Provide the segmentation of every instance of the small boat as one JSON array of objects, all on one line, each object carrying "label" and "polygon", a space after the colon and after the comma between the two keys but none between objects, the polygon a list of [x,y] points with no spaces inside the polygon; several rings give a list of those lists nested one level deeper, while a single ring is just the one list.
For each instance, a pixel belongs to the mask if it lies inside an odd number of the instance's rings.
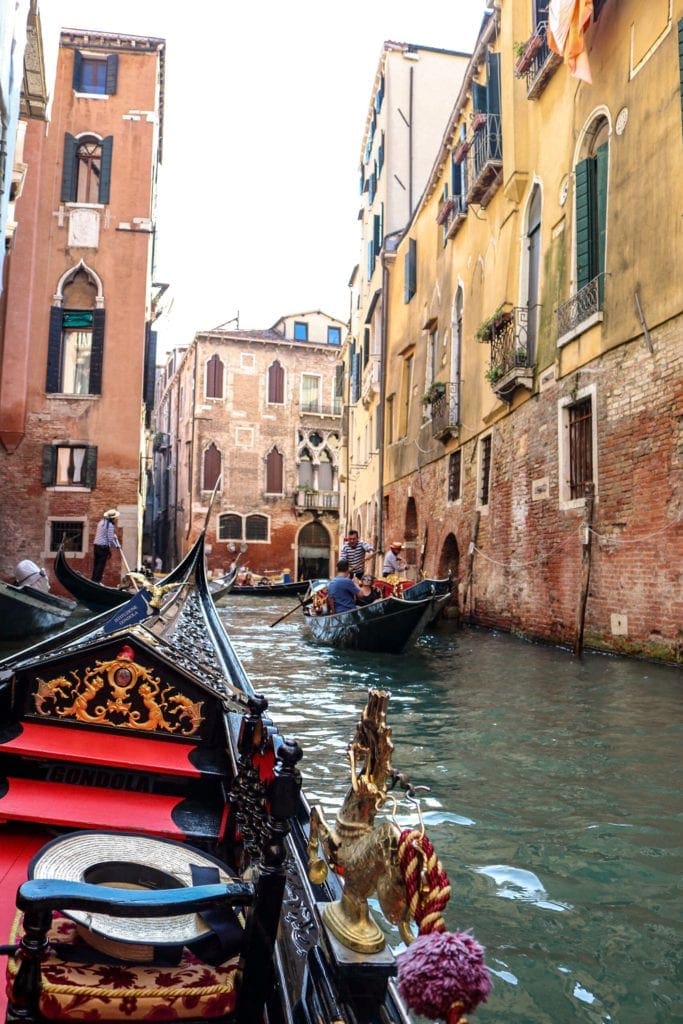
[{"label": "small boat", "polygon": [[427,597],[432,598],[433,614],[429,621],[429,625],[436,621],[446,605],[450,603],[453,584],[451,577],[436,579],[425,578],[411,584],[403,589],[403,599],[409,601],[420,601]]},{"label": "small boat", "polygon": [[54,571],[56,577],[65,589],[75,597],[78,602],[95,612],[116,608],[129,600],[131,596],[131,591],[124,589],[111,587],[89,579],[71,567],[61,546],[55,558]]},{"label": "small boat", "polygon": [[239,575],[231,592],[233,595],[263,597],[269,598],[278,597],[294,597],[306,594],[309,588],[310,581],[280,582],[269,582],[266,578],[256,584],[241,584]]},{"label": "small boat", "polygon": [[[281,735],[267,714],[268,699],[253,688],[221,624],[206,579],[203,533],[172,575],[159,585],[151,581],[124,605],[80,623],[0,662],[0,961],[7,966],[7,986],[0,986],[0,1021],[39,1024],[54,1020],[229,1022],[233,1024],[306,1024],[336,1020],[351,1024],[409,1024],[408,1009],[394,980],[396,961],[366,903],[375,890],[384,913],[408,943],[413,920],[424,938],[422,921],[434,920],[447,884],[436,877],[421,915],[423,881],[417,903],[408,886],[414,861],[437,863],[424,844],[424,828],[402,833],[395,823],[396,798],[388,789],[408,785],[387,761],[393,748],[384,717],[387,695],[371,690],[351,766],[352,782],[343,813],[330,827],[321,808],[311,808],[301,789],[299,744]],[[468,997],[459,978],[443,1004],[443,1015],[456,1022],[453,1005],[468,1013],[487,992],[488,979],[480,968],[478,999]],[[465,934],[451,938],[483,964],[483,951]],[[421,983],[405,982],[418,1013],[425,1008]],[[375,828],[374,816],[386,800],[392,817]],[[408,861],[397,857],[401,839]],[[418,603],[395,602],[410,610]]]},{"label": "small boat", "polygon": [[21,639],[42,633],[63,625],[76,607],[76,602],[30,586],[17,586],[7,583],[0,583],[0,639]]},{"label": "small boat", "polygon": [[232,591],[237,577],[237,566],[235,568],[219,577],[216,577],[210,580],[208,586],[214,602],[218,601]]},{"label": "small boat", "polygon": [[430,595],[420,600],[408,601],[401,597],[391,596],[378,600],[371,604],[358,606],[350,610],[331,614],[317,615],[309,606],[303,609],[304,630],[315,642],[336,648],[353,649],[381,653],[400,654],[413,644],[434,617],[434,597]]}]

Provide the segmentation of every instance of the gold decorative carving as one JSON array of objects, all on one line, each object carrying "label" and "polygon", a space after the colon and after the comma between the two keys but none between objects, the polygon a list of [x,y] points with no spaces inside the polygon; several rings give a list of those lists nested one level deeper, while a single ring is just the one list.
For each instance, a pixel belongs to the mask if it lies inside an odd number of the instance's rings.
[{"label": "gold decorative carving", "polygon": [[[329,866],[345,880],[342,899],[327,906],[323,914],[324,923],[342,944],[360,953],[377,953],[385,946],[384,934],[369,913],[367,899],[376,891],[383,914],[391,922],[407,930],[409,918],[404,881],[398,865],[397,852],[400,831],[396,823],[387,820],[375,827],[374,821],[377,812],[388,798],[387,779],[393,772],[390,761],[393,748],[390,729],[386,722],[386,709],[389,693],[371,689],[362,717],[347,750],[350,762],[351,784],[333,829],[326,823],[322,809],[316,805],[311,812],[308,850],[309,876],[314,883],[323,882]],[[319,845],[323,847],[324,859],[318,856]]]},{"label": "gold decorative carving", "polygon": [[69,678],[61,676],[46,681],[38,678],[38,689],[34,696],[35,709],[39,716],[65,719],[72,718],[79,722],[104,725],[139,732],[165,732],[189,737],[197,732],[203,720],[203,701],[193,701],[162,681],[149,670],[123,653],[111,661],[97,661],[94,668],[86,668],[81,679],[76,671],[69,672]]}]

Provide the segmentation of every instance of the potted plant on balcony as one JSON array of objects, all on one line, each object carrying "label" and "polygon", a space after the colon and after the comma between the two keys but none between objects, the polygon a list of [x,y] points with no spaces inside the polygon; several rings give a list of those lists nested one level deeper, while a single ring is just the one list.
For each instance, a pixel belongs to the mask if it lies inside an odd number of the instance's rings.
[{"label": "potted plant on balcony", "polygon": [[501,305],[485,320],[482,322],[475,333],[476,339],[481,342],[490,342],[497,331],[506,323],[510,321],[512,313],[503,311],[503,306]]},{"label": "potted plant on balcony", "polygon": [[433,382],[423,396],[423,404],[427,406],[432,404],[445,395],[446,387],[444,382]]},{"label": "potted plant on balcony", "polygon": [[532,65],[534,57],[540,48],[543,41],[538,31],[531,36],[529,40],[523,43],[515,43],[513,46],[516,59],[514,71],[516,77],[520,77],[526,73]]},{"label": "potted plant on balcony", "polygon": [[437,224],[443,225],[447,219],[454,205],[454,197],[447,197],[442,204],[439,209],[437,216]]},{"label": "potted plant on balcony", "polygon": [[492,386],[504,376],[504,371],[502,366],[498,365],[491,365],[485,374],[486,378]]}]

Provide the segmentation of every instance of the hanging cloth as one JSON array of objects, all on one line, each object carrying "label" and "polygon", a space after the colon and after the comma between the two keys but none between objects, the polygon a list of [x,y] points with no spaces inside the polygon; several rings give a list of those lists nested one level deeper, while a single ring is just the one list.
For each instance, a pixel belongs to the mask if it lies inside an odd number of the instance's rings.
[{"label": "hanging cloth", "polygon": [[548,16],[548,43],[551,49],[564,58],[572,76],[591,84],[592,80],[587,53],[585,48],[584,35],[592,19],[593,13],[593,0],[550,0]]}]

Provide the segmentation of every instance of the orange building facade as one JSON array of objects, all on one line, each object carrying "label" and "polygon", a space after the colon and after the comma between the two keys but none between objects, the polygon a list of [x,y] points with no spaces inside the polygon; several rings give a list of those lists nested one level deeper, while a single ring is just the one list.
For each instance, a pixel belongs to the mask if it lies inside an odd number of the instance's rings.
[{"label": "orange building facade", "polygon": [[105,510],[117,506],[124,559],[112,558],[104,582],[114,585],[125,565],[139,562],[144,500],[144,435],[153,400],[155,349],[151,309],[155,194],[162,135],[164,40],[66,29],[61,35],[50,122],[28,122],[23,153],[28,172],[16,210],[17,226],[9,259],[4,322],[0,327],[0,470],[4,499],[0,508],[0,574],[10,578],[17,560],[28,557],[44,565],[51,579],[51,561],[63,541],[75,568],[89,575],[95,526]]}]

